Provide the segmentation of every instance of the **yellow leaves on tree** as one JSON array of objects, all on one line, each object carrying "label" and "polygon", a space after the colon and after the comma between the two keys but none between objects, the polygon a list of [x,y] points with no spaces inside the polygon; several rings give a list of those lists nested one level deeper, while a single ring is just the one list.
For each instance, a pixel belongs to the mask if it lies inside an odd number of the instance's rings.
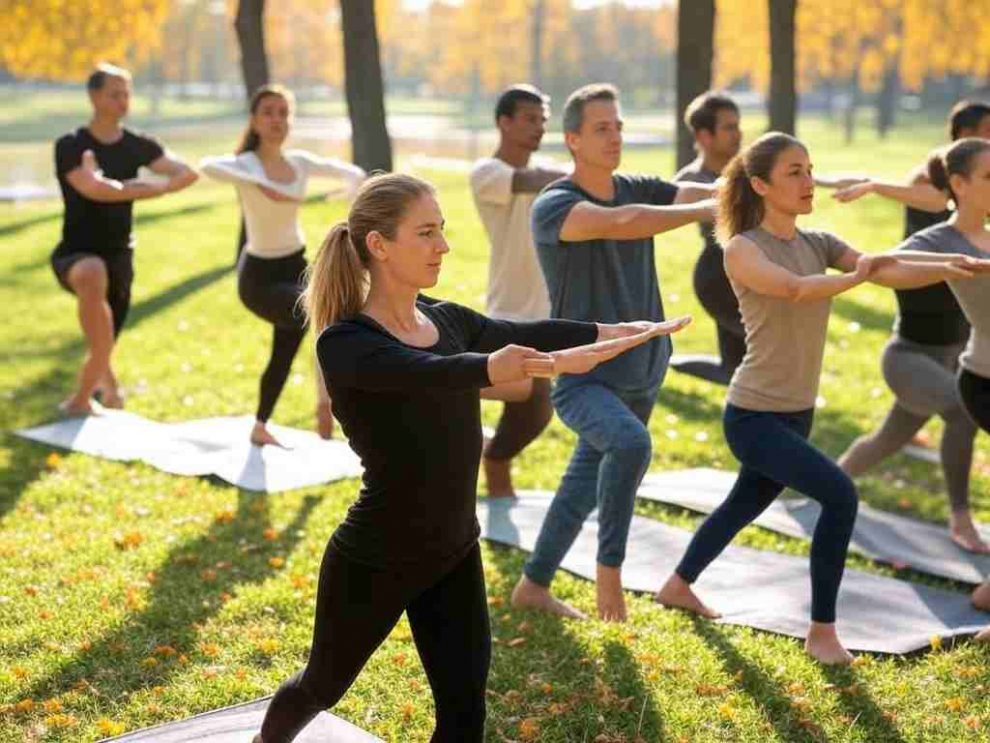
[{"label": "yellow leaves on tree", "polygon": [[83,3],[71,3],[60,0],[9,0],[5,4],[4,21],[0,26],[0,63],[13,75],[60,80],[81,80],[101,59],[131,66],[142,61],[159,42],[159,26],[167,14],[170,4],[169,0],[96,0]]}]

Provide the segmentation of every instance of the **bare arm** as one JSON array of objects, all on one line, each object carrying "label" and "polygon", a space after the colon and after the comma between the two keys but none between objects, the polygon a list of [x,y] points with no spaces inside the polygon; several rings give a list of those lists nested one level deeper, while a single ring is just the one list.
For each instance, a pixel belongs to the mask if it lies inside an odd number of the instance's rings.
[{"label": "bare arm", "polygon": [[125,182],[105,177],[98,167],[94,154],[90,149],[83,153],[80,165],[66,173],[65,178],[73,188],[89,200],[104,203],[127,202],[159,196],[165,193],[163,186],[134,182]]},{"label": "bare arm", "polygon": [[667,206],[636,204],[614,207],[604,207],[585,201],[578,203],[571,209],[560,230],[560,239],[569,242],[596,239],[630,240],[647,238],[694,222],[714,219],[715,201],[709,199],[688,204],[678,204]]},{"label": "bare arm", "polygon": [[928,212],[937,213],[945,210],[947,206],[947,195],[933,186],[922,172],[918,171],[913,174],[908,183],[899,183],[870,178],[866,179],[861,182],[836,191],[832,197],[843,203],[849,203],[869,194],[876,194],[901,203],[906,206]]},{"label": "bare arm", "polygon": [[180,159],[170,154],[166,153],[149,164],[149,169],[153,172],[167,177],[168,181],[163,187],[165,193],[175,192],[184,189],[196,182],[199,177],[197,172]]},{"label": "bare arm", "polygon": [[712,199],[716,196],[717,186],[715,183],[704,183],[679,181],[675,184],[678,188],[677,194],[673,203],[677,205],[696,203],[703,200]]},{"label": "bare arm", "polygon": [[[968,278],[978,273],[990,270],[990,261],[979,261],[960,254],[942,254],[913,251],[896,250],[871,255],[873,266],[867,280],[875,284],[895,289],[914,289],[932,285],[953,278]],[[839,259],[836,266],[842,271],[855,271],[858,264],[863,258],[863,254],[849,247]]]},{"label": "bare arm", "polygon": [[538,167],[515,168],[512,178],[511,189],[513,193],[538,193],[547,185],[568,175],[567,171],[561,169]]}]

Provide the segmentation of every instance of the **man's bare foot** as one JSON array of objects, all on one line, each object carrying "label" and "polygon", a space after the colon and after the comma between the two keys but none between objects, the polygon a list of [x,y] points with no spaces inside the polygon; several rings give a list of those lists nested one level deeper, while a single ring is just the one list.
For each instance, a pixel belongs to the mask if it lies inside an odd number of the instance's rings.
[{"label": "man's bare foot", "polygon": [[72,396],[59,404],[58,409],[61,415],[68,417],[78,417],[92,415],[96,412],[90,400],[85,398],[81,399],[77,396]]},{"label": "man's bare foot", "polygon": [[251,443],[258,446],[272,445],[280,447],[283,445],[268,430],[265,423],[257,420],[252,429],[250,436]]},{"label": "man's bare foot", "polygon": [[990,625],[982,630],[975,636],[975,640],[981,642],[990,643]]},{"label": "man's bare foot", "polygon": [[973,591],[971,598],[973,606],[983,611],[990,611],[990,580],[987,580]]},{"label": "man's bare foot", "polygon": [[967,551],[982,554],[990,553],[990,546],[981,537],[968,510],[950,514],[950,539],[958,546]]},{"label": "man's bare foot", "polygon": [[849,665],[855,657],[845,649],[838,638],[834,623],[811,622],[805,644],[806,652],[820,662],[827,665]]},{"label": "man's bare foot", "polygon": [[104,407],[112,409],[123,409],[125,406],[125,397],[118,387],[111,388],[105,387],[101,389],[100,402]]},{"label": "man's bare foot", "polygon": [[687,582],[676,573],[673,573],[655,595],[654,600],[658,603],[667,607],[683,609],[710,619],[717,619],[722,615],[712,609],[701,601]]},{"label": "man's bare foot", "polygon": [[537,610],[567,618],[578,619],[586,619],[587,616],[573,607],[553,597],[548,588],[535,583],[524,575],[520,578],[512,592],[510,602],[513,608],[519,609],[524,608]]},{"label": "man's bare foot", "polygon": [[621,580],[621,568],[610,567],[598,564],[596,572],[597,605],[599,617],[602,621],[611,622],[626,622],[627,614]]},{"label": "man's bare foot", "polygon": [[334,420],[332,414],[331,405],[329,401],[324,402],[322,401],[317,405],[316,412],[316,428],[319,436],[325,440],[329,440],[333,438],[334,430]]},{"label": "man's bare foot", "polygon": [[484,457],[482,461],[485,475],[488,497],[492,498],[507,497],[516,497],[511,478],[511,460],[495,460]]}]

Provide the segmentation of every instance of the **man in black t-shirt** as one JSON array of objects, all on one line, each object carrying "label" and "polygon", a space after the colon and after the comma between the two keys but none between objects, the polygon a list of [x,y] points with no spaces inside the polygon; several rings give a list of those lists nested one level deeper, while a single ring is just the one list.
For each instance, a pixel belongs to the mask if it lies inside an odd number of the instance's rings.
[{"label": "man in black t-shirt", "polygon": [[[98,391],[107,407],[122,407],[123,402],[111,364],[113,345],[123,326],[129,306],[133,269],[132,201],[151,198],[185,188],[197,179],[197,173],[164,150],[156,141],[123,128],[120,121],[127,115],[131,88],[130,73],[110,65],[101,65],[89,77],[87,87],[94,114],[88,125],[60,138],[55,145],[56,174],[65,206],[61,241],[50,259],[59,284],[78,298],[78,313],[88,350],[75,393],[60,405],[65,414],[91,414],[91,396]],[[147,183],[136,180],[140,166],[166,178],[162,183]]]}]

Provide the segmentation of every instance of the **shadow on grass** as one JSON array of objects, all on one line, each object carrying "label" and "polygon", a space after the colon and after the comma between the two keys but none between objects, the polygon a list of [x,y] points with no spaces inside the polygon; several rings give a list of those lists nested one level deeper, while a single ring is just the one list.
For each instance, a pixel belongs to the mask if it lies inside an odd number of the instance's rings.
[{"label": "shadow on grass", "polygon": [[904,739],[893,720],[887,716],[861,684],[856,667],[821,666],[823,673],[835,687],[836,697],[848,716],[862,724],[864,728],[875,732],[871,739],[892,743],[903,743]]},{"label": "shadow on grass", "polygon": [[[509,608],[509,594],[522,569],[525,554],[519,550],[489,542],[488,560],[498,569],[505,583],[488,593],[499,601],[499,608],[491,608],[493,633],[500,641],[494,645],[492,670],[489,681],[489,735],[497,730],[507,739],[518,737],[510,727],[519,719],[535,718],[539,721],[541,740],[593,740],[599,735],[620,735],[629,740],[665,741],[670,739],[650,688],[644,683],[639,666],[625,644],[613,641],[606,642],[602,659],[594,662],[571,633],[572,621],[541,613]],[[524,643],[512,648],[508,643],[517,636],[526,638]],[[540,690],[543,683],[548,683],[549,693]],[[519,628],[524,621],[528,631]]]},{"label": "shadow on grass", "polygon": [[[19,233],[36,225],[60,219],[62,215],[61,211],[52,211],[34,215],[23,220],[2,225],[0,225],[0,237],[10,237]],[[44,262],[48,261],[47,253],[44,258]],[[34,266],[36,262],[31,262],[28,266]],[[22,266],[17,266],[12,270],[18,270]]]},{"label": "shadow on grass", "polygon": [[[68,395],[73,386],[84,349],[83,339],[79,336],[43,354],[52,358],[50,370],[14,390],[4,420],[5,427],[11,429],[50,420],[55,417],[57,403]],[[4,490],[0,497],[0,519],[12,508],[20,495],[41,473],[50,448],[10,436],[9,444],[12,452],[9,473],[4,475]],[[203,289],[227,275],[232,269],[225,266],[210,269],[188,278],[133,305],[127,327],[132,328],[192,294]]]},{"label": "shadow on grass", "polygon": [[893,317],[890,312],[863,304],[846,296],[837,299],[834,303],[833,308],[834,313],[849,321],[856,321],[863,329],[881,332],[891,332],[893,324]]},{"label": "shadow on grass", "polygon": [[[240,490],[236,515],[231,519],[216,520],[207,533],[191,541],[178,543],[157,570],[145,605],[57,669],[35,683],[24,695],[31,698],[45,698],[63,693],[82,681],[90,685],[96,695],[110,699],[120,699],[130,692],[163,683],[172,673],[184,667],[182,655],[193,661],[211,657],[222,649],[199,644],[200,629],[223,605],[222,594],[234,594],[242,586],[261,583],[277,571],[268,563],[273,551],[289,554],[297,543],[302,529],[319,500],[315,495],[307,497],[277,542],[263,542],[262,532],[271,525],[267,497]],[[171,650],[155,655],[155,647],[168,646]],[[148,657],[156,658],[154,664],[146,666]]]}]

